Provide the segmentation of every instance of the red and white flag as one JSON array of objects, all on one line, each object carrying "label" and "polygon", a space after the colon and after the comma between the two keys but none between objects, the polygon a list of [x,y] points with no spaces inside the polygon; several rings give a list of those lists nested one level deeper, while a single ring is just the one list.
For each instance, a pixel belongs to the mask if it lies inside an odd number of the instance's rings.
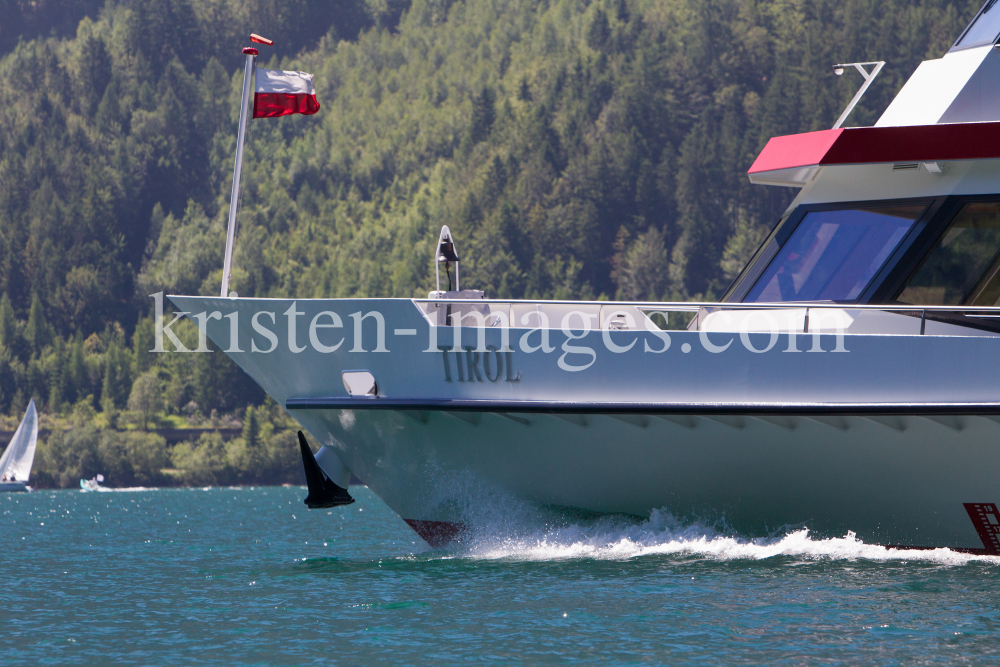
[{"label": "red and white flag", "polygon": [[272,70],[257,68],[255,72],[255,88],[253,118],[277,117],[296,113],[309,115],[317,113],[320,107],[317,101],[312,74],[295,71]]}]

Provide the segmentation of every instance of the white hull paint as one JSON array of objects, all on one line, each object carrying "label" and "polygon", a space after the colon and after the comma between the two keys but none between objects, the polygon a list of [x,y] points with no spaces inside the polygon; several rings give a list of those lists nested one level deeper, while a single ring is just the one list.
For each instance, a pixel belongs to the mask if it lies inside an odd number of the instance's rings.
[{"label": "white hull paint", "polygon": [[299,417],[313,431],[348,445],[344,454],[349,466],[403,518],[463,524],[466,498],[449,495],[467,493],[461,479],[467,473],[519,498],[539,503],[598,512],[647,516],[652,509],[664,509],[683,520],[719,523],[743,536],[765,536],[792,526],[806,526],[820,536],[842,536],[852,530],[868,543],[983,548],[963,503],[992,501],[1000,496],[995,470],[1000,466],[1000,424],[988,417],[850,417],[642,415],[559,416],[544,414],[492,414],[428,412],[420,416],[383,411],[315,410]]},{"label": "white hull paint", "polygon": [[[286,317],[293,300],[169,297],[185,312],[219,311],[223,319],[207,320],[207,335],[227,353],[279,403],[287,406],[318,443],[335,449],[345,464],[405,520],[463,524],[465,499],[455,496],[468,479],[527,501],[591,511],[645,515],[661,507],[682,518],[721,522],[743,536],[763,536],[790,526],[806,526],[821,536],[843,536],[849,529],[868,542],[930,547],[985,548],[963,504],[1000,502],[1000,375],[1000,336],[845,334],[842,352],[834,352],[838,337],[780,334],[770,351],[755,354],[738,333],[670,331],[670,347],[664,352],[662,334],[646,331],[592,332],[574,341],[555,328],[549,332],[553,352],[524,353],[518,346],[527,329],[510,329],[513,369],[479,368],[485,379],[459,382],[456,353],[423,350],[454,346],[449,327],[432,327],[411,299],[296,300],[298,316]],[[344,340],[337,350],[323,355],[308,344],[308,325],[321,310],[338,313],[345,327],[325,331],[324,345]],[[349,397],[339,377],[344,370],[370,370],[378,385],[378,397]],[[263,320],[278,339],[273,353],[251,352],[251,340],[265,350],[269,341],[251,329],[251,317],[258,311],[274,312],[276,324]],[[375,311],[385,316],[385,352],[377,352],[374,317],[365,322],[358,341],[350,314]],[[500,329],[464,329],[463,344],[474,347],[481,331],[487,346],[500,347]],[[583,371],[567,372],[557,362],[583,366],[592,358],[572,346],[592,348],[595,362]],[[752,348],[766,349],[770,335],[746,334]],[[230,341],[231,312],[239,313],[238,347]],[[290,341],[288,319],[297,320],[296,340]],[[635,343],[627,352],[611,352],[604,337],[620,349]],[[447,353],[451,365],[449,382],[443,361]],[[816,340],[823,352],[807,352]]]}]

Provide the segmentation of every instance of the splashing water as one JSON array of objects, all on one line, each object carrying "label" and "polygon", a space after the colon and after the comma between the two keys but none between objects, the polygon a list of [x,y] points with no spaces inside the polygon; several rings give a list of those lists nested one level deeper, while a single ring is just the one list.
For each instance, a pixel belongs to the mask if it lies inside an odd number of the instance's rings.
[{"label": "splashing water", "polygon": [[654,510],[646,520],[620,516],[598,516],[587,519],[572,519],[563,511],[527,502],[470,474],[433,472],[442,495],[431,500],[437,506],[447,505],[466,529],[464,539],[447,551],[448,556],[490,560],[539,561],[576,559],[623,560],[655,555],[673,555],[722,560],[759,560],[782,557],[804,560],[850,560],[923,562],[944,565],[960,565],[977,562],[1000,565],[1000,557],[965,553],[947,549],[898,549],[865,543],[852,532],[838,538],[813,538],[806,527],[797,527],[766,538],[748,539],[708,524],[683,522],[664,510]]},{"label": "splashing water", "polygon": [[569,559],[623,560],[655,555],[699,556],[716,560],[760,560],[782,556],[806,560],[816,559],[890,561],[919,561],[956,566],[977,560],[1000,565],[1000,557],[968,554],[944,548],[931,550],[893,549],[860,541],[852,531],[840,538],[817,539],[810,537],[808,529],[801,529],[771,538],[747,539],[721,533],[713,528],[697,524],[684,525],[665,511],[654,511],[649,519],[636,524],[611,516],[587,522],[525,532],[515,537],[489,537],[480,530],[474,531],[472,540],[462,548],[461,555],[481,559],[505,559],[535,561]]}]

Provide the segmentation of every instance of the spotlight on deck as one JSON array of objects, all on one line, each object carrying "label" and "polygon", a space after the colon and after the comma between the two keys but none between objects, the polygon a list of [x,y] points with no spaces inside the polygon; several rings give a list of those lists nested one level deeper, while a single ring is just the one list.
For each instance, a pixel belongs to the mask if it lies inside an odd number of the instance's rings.
[{"label": "spotlight on deck", "polygon": [[[456,251],[454,241],[447,225],[443,225],[439,238],[439,244],[435,259],[437,282],[437,291],[440,292],[440,277],[439,268],[441,263],[445,263],[445,269],[448,280],[448,291],[459,291],[459,270],[458,268],[459,258]],[[450,265],[453,261],[455,264],[456,272],[454,287],[451,282]]]},{"label": "spotlight on deck", "polygon": [[[885,65],[885,61],[874,61],[870,62],[848,63],[841,63],[833,65],[834,73],[838,76],[842,76],[846,68],[853,67],[861,74],[864,79],[864,83],[857,92],[841,115],[833,126],[833,129],[840,128],[878,74]],[[873,67],[870,71],[865,68],[869,66]]]}]

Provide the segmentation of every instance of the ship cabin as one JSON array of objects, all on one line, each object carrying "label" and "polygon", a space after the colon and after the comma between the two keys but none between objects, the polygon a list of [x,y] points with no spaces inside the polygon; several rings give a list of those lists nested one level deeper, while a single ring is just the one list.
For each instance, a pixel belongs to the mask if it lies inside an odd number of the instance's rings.
[{"label": "ship cabin", "polygon": [[[916,327],[920,333],[958,333],[971,327],[980,335],[1000,331],[997,313],[974,309],[1000,306],[1000,43],[1000,7],[990,0],[943,58],[922,62],[874,126],[842,128],[771,138],[748,172],[751,182],[767,186],[799,188],[799,193],[721,300],[733,304],[796,303],[844,305],[851,313],[851,332],[907,333]],[[882,305],[890,310],[860,310],[851,306]],[[869,327],[855,318],[860,312]]]},{"label": "ship cabin", "polygon": [[[416,302],[432,326],[453,326],[467,317],[486,326],[554,326],[581,313],[604,329],[658,328],[715,331],[951,335],[1000,336],[1000,2],[989,0],[944,57],[922,62],[873,127],[840,127],[885,63],[854,63],[833,66],[837,75],[857,69],[866,80],[832,129],[771,138],[748,171],[752,184],[800,190],[720,301],[712,303],[506,302],[486,299],[482,291],[460,289],[458,282],[458,256],[448,228],[443,228],[436,257],[438,289]],[[450,265],[456,265],[453,285]]]}]

